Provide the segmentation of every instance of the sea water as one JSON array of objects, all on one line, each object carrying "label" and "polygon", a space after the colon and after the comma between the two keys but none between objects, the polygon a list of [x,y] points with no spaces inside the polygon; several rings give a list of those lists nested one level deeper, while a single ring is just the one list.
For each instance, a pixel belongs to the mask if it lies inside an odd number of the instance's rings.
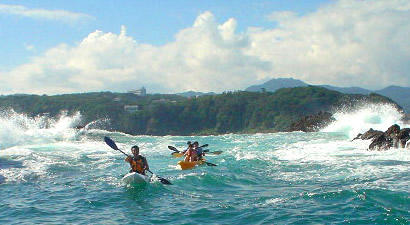
[{"label": "sea water", "polygon": [[[44,117],[31,118],[11,111],[3,113],[0,117],[2,128],[0,135],[0,224],[410,224],[410,150],[394,149],[387,151],[367,151],[370,141],[357,140],[351,141],[359,132],[363,133],[370,128],[385,130],[395,122],[403,127],[410,127],[400,122],[401,114],[388,105],[369,105],[352,112],[339,112],[335,114],[336,121],[320,132],[314,133],[229,134],[214,136],[135,136],[103,130],[91,125],[85,132],[72,129],[80,120],[80,113],[73,116],[63,115],[57,120]],[[174,185],[165,185],[156,180],[145,186],[129,187],[121,183],[121,178],[129,169],[123,154],[110,148],[102,139],[108,135],[125,153],[130,153],[130,146],[140,145],[140,153],[147,158],[152,172],[170,181]],[[187,141],[197,141],[201,144],[209,144],[209,151],[224,151],[219,155],[206,154],[206,160],[218,166],[200,166],[190,170],[181,170],[176,166],[179,159],[171,156],[170,145],[183,150]]]}]

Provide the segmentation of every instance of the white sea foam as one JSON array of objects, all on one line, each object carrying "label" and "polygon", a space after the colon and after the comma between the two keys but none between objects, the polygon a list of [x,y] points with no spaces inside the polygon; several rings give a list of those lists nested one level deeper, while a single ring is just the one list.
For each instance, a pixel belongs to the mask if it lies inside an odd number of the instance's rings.
[{"label": "white sea foam", "polygon": [[35,117],[31,117],[22,113],[17,113],[12,110],[4,110],[0,112],[0,124],[2,124],[2,128],[0,131],[0,150],[19,145],[50,143],[62,141],[71,141],[79,139],[79,137],[85,133],[87,129],[98,128],[107,124],[110,121],[106,119],[101,119],[91,122],[85,126],[85,129],[79,130],[73,129],[77,126],[81,124],[82,117],[79,111],[72,115],[68,115],[67,112],[63,112],[56,118],[52,118],[46,115],[40,115]]},{"label": "white sea foam", "polygon": [[18,145],[34,143],[42,143],[53,142],[53,140],[68,140],[75,137],[76,131],[71,128],[80,122],[81,118],[80,112],[70,116],[63,112],[57,120],[56,120],[47,116],[30,117],[24,114],[15,112],[11,110],[8,111],[2,111],[0,114],[0,123],[2,124],[2,128],[0,131],[0,149],[2,149]]},{"label": "white sea foam", "polygon": [[389,104],[367,104],[359,107],[352,111],[342,111],[338,112],[333,115],[336,121],[332,123],[321,131],[326,132],[338,132],[346,134],[350,138],[354,138],[357,134],[365,132],[371,128],[378,130],[384,131],[388,129],[391,125],[396,124],[400,125],[401,127],[409,125],[403,124],[402,119],[404,115],[396,109],[393,105]]},{"label": "white sea foam", "polygon": [[[46,178],[51,180],[62,175],[57,173],[50,173],[49,168],[70,168],[82,170],[93,170],[106,171],[114,163],[122,162],[123,160],[118,160],[118,153],[112,150],[102,141],[95,142],[87,140],[83,142],[63,141],[53,143],[49,143],[25,145],[16,146],[5,149],[1,151],[1,156],[6,159],[10,165],[0,165],[0,176],[5,177],[8,182],[19,181],[28,181]],[[128,167],[126,163],[118,167],[118,170],[126,171]]]}]

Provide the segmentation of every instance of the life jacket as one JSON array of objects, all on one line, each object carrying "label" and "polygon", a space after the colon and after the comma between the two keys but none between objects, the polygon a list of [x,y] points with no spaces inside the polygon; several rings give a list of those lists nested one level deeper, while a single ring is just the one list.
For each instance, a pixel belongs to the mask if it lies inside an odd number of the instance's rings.
[{"label": "life jacket", "polygon": [[197,155],[196,150],[194,149],[188,149],[186,153],[188,156],[192,157],[196,157]]},{"label": "life jacket", "polygon": [[198,159],[202,159],[203,153],[203,149],[200,147],[198,147],[194,150],[196,150],[196,152]]},{"label": "life jacket", "polygon": [[140,157],[136,158],[133,157],[130,162],[131,168],[133,172],[137,172],[141,174],[145,174],[144,166],[145,168],[145,166],[143,158],[145,157],[139,156]]},{"label": "life jacket", "polygon": [[186,153],[186,154],[189,158],[189,161],[197,161],[198,159],[198,157],[195,149],[188,149]]}]

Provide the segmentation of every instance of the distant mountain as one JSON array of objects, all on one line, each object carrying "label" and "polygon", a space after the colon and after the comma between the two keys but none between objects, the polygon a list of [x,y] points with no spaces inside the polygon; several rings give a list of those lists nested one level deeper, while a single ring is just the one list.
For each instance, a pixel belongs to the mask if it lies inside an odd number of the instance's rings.
[{"label": "distant mountain", "polygon": [[263,84],[259,85],[254,85],[249,87],[245,89],[245,91],[256,92],[261,92],[263,88],[267,91],[271,92],[275,92],[277,90],[281,88],[287,88],[300,87],[307,86],[309,85],[300,80],[298,80],[291,78],[276,78],[278,79],[273,79]]},{"label": "distant mountain", "polygon": [[358,87],[339,87],[328,85],[319,85],[317,86],[323,87],[327,89],[337,91],[342,93],[351,94],[361,94],[366,95],[371,93],[373,91],[365,89]]},{"label": "distant mountain", "polygon": [[211,92],[206,93],[200,92],[189,91],[187,92],[179,93],[175,94],[180,96],[187,97],[192,97],[201,96],[210,95],[214,95],[217,93]]},{"label": "distant mountain", "polygon": [[[347,94],[360,94],[367,95],[373,92],[382,95],[391,99],[399,104],[403,108],[406,113],[410,113],[410,87],[390,86],[381,90],[374,91],[358,87],[339,87],[328,85],[316,85],[327,89],[336,91]],[[267,92],[274,92],[280,88],[301,87],[310,85],[302,81],[291,78],[275,78],[271,80],[260,85],[254,85],[249,87],[244,90],[246,91],[257,92],[261,92],[263,88]]]},{"label": "distant mountain", "polygon": [[383,89],[376,91],[375,92],[382,95],[386,95],[393,96],[397,98],[409,98],[410,92],[410,87],[404,87],[396,86],[392,85],[392,86],[387,87]]},{"label": "distant mountain", "polygon": [[374,92],[376,93],[390,98],[395,101],[404,108],[405,112],[410,113],[410,87],[390,86],[388,87]]}]

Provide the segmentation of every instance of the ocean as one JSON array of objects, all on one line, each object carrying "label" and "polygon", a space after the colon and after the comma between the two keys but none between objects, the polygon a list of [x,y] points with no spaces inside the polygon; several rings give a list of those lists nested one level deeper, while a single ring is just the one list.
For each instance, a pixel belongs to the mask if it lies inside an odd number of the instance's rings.
[{"label": "ocean", "polygon": [[[336,121],[319,132],[313,133],[294,132],[285,133],[230,134],[210,136],[133,136],[118,132],[111,132],[100,129],[99,125],[107,121],[95,121],[87,126],[85,132],[71,129],[81,121],[81,113],[70,116],[64,115],[55,120],[42,116],[33,118],[11,111],[3,111],[0,116],[1,127],[0,136],[0,224],[410,224],[410,149],[394,149],[387,151],[367,151],[370,141],[360,140],[350,141],[360,132],[365,132],[370,128],[384,130],[396,123],[403,127],[410,127],[400,121],[401,114],[390,105],[368,105],[349,112],[339,112],[335,114]],[[129,166],[124,160],[125,156],[109,147],[103,140],[105,135],[113,139],[121,150],[129,154],[132,145],[140,146],[140,153],[146,157],[154,173],[169,180],[174,185],[165,185],[156,180],[147,185],[132,187],[121,184],[121,177],[129,171]],[[174,158],[167,146],[174,146],[179,149],[185,149],[187,141],[198,141],[200,145],[207,144],[210,151],[224,151],[219,155],[206,154],[206,160],[218,166],[199,166],[191,170],[181,170],[176,166],[180,158]]]}]

